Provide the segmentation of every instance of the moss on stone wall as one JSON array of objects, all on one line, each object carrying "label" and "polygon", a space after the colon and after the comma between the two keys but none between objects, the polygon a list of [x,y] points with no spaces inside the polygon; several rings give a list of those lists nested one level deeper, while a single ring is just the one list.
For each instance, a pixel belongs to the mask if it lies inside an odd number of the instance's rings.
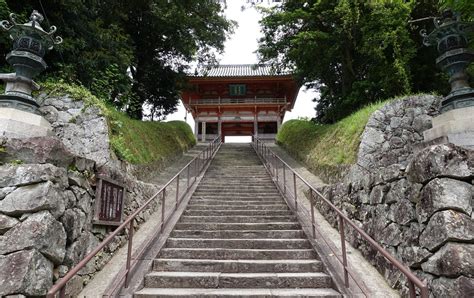
[{"label": "moss on stone wall", "polygon": [[67,95],[76,100],[82,100],[85,104],[85,108],[89,106],[95,106],[99,107],[103,115],[107,120],[109,128],[109,134],[111,149],[116,155],[120,159],[136,164],[142,164],[156,162],[162,162],[182,153],[195,144],[195,139],[189,125],[182,121],[159,122],[153,121],[141,121],[132,119],[124,113],[92,94],[84,87],[77,85],[65,83],[61,81],[48,81],[42,83],[42,91],[51,96]]}]

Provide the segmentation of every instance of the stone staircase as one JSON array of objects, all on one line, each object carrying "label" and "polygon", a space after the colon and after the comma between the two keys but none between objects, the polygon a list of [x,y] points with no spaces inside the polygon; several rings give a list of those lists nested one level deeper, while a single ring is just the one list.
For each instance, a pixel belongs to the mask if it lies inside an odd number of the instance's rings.
[{"label": "stone staircase", "polygon": [[162,250],[154,261],[152,271],[145,277],[144,288],[135,293],[134,297],[238,297],[341,297],[340,293],[332,288],[332,279],[324,270],[321,263],[293,213],[289,210],[253,149],[247,144],[225,144],[220,149]]}]

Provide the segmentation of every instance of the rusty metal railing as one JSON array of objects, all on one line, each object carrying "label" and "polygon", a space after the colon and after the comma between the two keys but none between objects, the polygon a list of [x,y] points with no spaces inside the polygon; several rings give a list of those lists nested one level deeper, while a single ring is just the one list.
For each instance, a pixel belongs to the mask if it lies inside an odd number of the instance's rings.
[{"label": "rusty metal railing", "polygon": [[[264,142],[257,137],[254,136],[252,145],[255,150],[262,160],[265,166],[282,194],[287,198],[288,205],[298,214],[299,208],[297,182],[301,182],[306,186],[311,197],[310,202],[312,237],[316,239],[317,225],[316,227],[314,212],[316,197],[323,203],[327,204],[338,216],[342,259],[327,241],[322,233],[318,231],[320,237],[328,246],[343,268],[344,274],[344,283],[347,288],[349,287],[349,276],[364,294],[368,296],[363,286],[359,284],[347,262],[347,258],[345,234],[344,228],[346,224],[354,229],[359,235],[363,239],[367,242],[390,263],[403,273],[407,279],[409,288],[410,297],[417,297],[415,286],[419,288],[419,296],[423,298],[428,298],[429,294],[427,285],[423,282],[406,267],[382,247],[371,237],[361,229],[339,209],[326,198],[317,190],[306,181],[302,176],[297,173],[284,161],[266,146]],[[292,198],[293,200],[292,205],[290,203]]]},{"label": "rusty metal railing", "polygon": [[[69,280],[75,276],[93,257],[108,245],[115,237],[128,228],[128,243],[125,273],[124,287],[127,289],[130,277],[130,273],[137,262],[132,263],[133,234],[134,232],[134,219],[142,212],[159,198],[161,205],[161,219],[158,229],[162,232],[168,221],[174,213],[198,177],[212,159],[214,154],[219,148],[221,144],[221,139],[219,135],[202,151],[185,166],[156,193],[141,206],[125,219],[123,223],[119,226],[110,234],[82,260],[74,267],[49,290],[46,298],[54,298],[59,291],[59,297],[65,297],[66,286]],[[166,216],[167,201],[171,194],[171,200],[172,211]]]}]

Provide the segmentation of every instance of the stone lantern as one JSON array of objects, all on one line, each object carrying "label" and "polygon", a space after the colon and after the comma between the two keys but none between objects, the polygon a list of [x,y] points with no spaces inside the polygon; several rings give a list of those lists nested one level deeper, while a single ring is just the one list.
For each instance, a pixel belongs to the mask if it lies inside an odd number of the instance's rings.
[{"label": "stone lantern", "polygon": [[424,29],[420,32],[424,39],[423,41],[426,46],[437,46],[439,56],[436,60],[437,66],[448,73],[450,77],[451,91],[442,101],[440,110],[441,114],[433,119],[433,128],[424,132],[424,137],[425,141],[436,143],[443,143],[447,142],[470,148],[474,147],[474,89],[469,86],[468,81],[468,76],[466,69],[470,63],[474,60],[474,50],[468,49],[469,39],[468,34],[474,31],[474,24],[461,21],[459,16],[450,10],[443,11],[442,18],[434,18],[435,30],[428,35]]},{"label": "stone lantern", "polygon": [[33,79],[41,72],[46,69],[47,65],[43,59],[44,55],[56,45],[62,42],[61,37],[52,37],[56,30],[56,26],[51,26],[49,33],[43,29],[40,24],[43,20],[43,16],[35,10],[30,17],[30,21],[24,24],[18,24],[15,20],[15,15],[10,13],[10,21],[4,20],[0,22],[0,27],[9,33],[10,37],[13,41],[13,50],[5,56],[7,61],[14,69],[15,73],[0,74],[0,79],[6,82],[5,94],[0,95],[0,136],[11,137],[16,138],[44,136],[52,134],[51,127],[49,123],[39,114],[38,109],[39,106],[32,96],[32,91],[39,90],[39,86]]}]

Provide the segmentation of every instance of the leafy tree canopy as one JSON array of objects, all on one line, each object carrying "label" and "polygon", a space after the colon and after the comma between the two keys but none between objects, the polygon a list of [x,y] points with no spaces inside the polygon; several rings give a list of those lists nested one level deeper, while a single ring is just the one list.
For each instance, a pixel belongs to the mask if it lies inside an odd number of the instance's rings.
[{"label": "leafy tree canopy", "polygon": [[[183,82],[188,62],[196,60],[200,63],[211,63],[215,61],[214,54],[223,51],[224,41],[233,29],[234,23],[223,16],[221,6],[217,1],[209,0],[198,1],[188,0],[71,0],[67,1],[51,0],[0,0],[0,16],[6,15],[8,10],[17,13],[25,21],[34,8],[47,16],[43,26],[56,25],[59,33],[64,39],[64,43],[48,54],[47,60],[50,65],[48,73],[53,76],[80,83],[102,98],[106,98],[134,118],[141,119],[143,115],[143,104],[147,106],[152,119],[160,119],[175,110],[179,99],[178,92]],[[0,39],[0,55],[4,56],[11,48],[10,41]],[[6,61],[0,61],[0,66],[4,66]]]},{"label": "leafy tree canopy", "polygon": [[[408,21],[418,14],[426,14],[430,16],[437,14],[438,4],[434,1],[424,1],[420,2],[397,0],[390,1],[324,0],[288,0],[283,5],[263,11],[265,15],[261,22],[264,35],[259,42],[258,54],[262,62],[269,62],[276,68],[285,68],[293,70],[298,80],[309,87],[320,89],[321,95],[316,107],[316,120],[323,123],[335,122],[368,103],[414,91],[431,91],[433,86],[446,87],[442,76],[435,66],[436,53],[434,49],[423,47],[419,35],[419,26],[410,26]],[[429,59],[433,59],[423,66],[423,71],[417,71],[419,57],[424,63]]]}]

